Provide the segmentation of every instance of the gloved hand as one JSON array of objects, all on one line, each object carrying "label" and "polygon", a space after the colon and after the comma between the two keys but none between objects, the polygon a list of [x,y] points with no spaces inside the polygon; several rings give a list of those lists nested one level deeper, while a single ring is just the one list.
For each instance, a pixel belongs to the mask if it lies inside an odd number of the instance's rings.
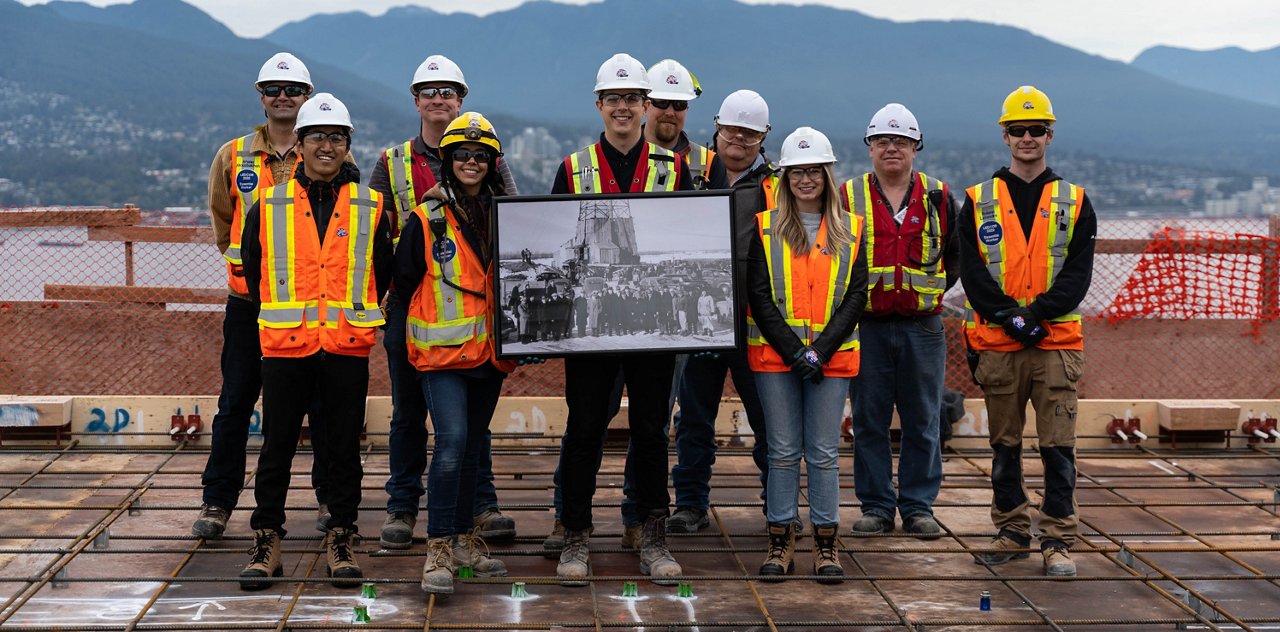
[{"label": "gloved hand", "polygon": [[517,364],[521,366],[527,365],[542,364],[546,362],[546,358],[533,356],[524,356],[517,359]]},{"label": "gloved hand", "polygon": [[1027,307],[1019,307],[1014,309],[1002,310],[994,314],[997,319],[1003,319],[1002,324],[1003,329],[1011,338],[1020,343],[1026,348],[1033,347],[1048,334],[1047,330],[1039,324],[1033,312]]},{"label": "gloved hand", "polygon": [[790,367],[791,371],[802,379],[817,384],[821,382],[823,378],[822,367],[826,361],[819,352],[807,345],[795,353]]}]

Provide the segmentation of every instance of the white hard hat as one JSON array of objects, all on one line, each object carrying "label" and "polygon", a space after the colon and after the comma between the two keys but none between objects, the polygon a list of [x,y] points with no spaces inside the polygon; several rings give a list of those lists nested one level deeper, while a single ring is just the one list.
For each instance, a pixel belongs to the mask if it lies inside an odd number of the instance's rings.
[{"label": "white hard hat", "polygon": [[723,101],[719,111],[714,120],[716,124],[742,127],[764,133],[769,131],[769,111],[767,103],[759,94],[751,90],[738,90],[728,95]]},{"label": "white hard hat", "polygon": [[293,55],[286,52],[281,52],[274,55],[263,64],[258,75],[255,86],[272,81],[286,81],[304,84],[310,88],[314,87],[311,81],[309,71],[303,62]]},{"label": "white hard hat", "polygon": [[910,138],[918,142],[922,140],[922,134],[917,120],[913,113],[903,105],[898,103],[889,103],[874,114],[868,125],[863,141],[868,143],[873,136],[894,135]]},{"label": "white hard hat", "polygon": [[648,69],[647,73],[653,85],[653,89],[648,95],[650,99],[690,101],[697,98],[701,93],[701,88],[695,77],[680,63],[671,59],[664,59]]},{"label": "white hard hat", "polygon": [[414,74],[410,88],[411,94],[417,85],[430,82],[449,82],[460,85],[460,96],[465,97],[469,89],[460,67],[450,59],[442,55],[435,54],[428,57],[420,64]]},{"label": "white hard hat", "polygon": [[601,65],[598,71],[594,91],[598,93],[605,90],[632,88],[643,90],[647,93],[651,88],[649,77],[643,64],[631,56],[625,53],[617,53]]},{"label": "white hard hat", "polygon": [[318,93],[302,105],[299,109],[294,129],[295,133],[307,127],[326,125],[347,127],[349,131],[355,131],[347,108],[344,104],[330,93]]},{"label": "white hard hat", "polygon": [[786,137],[782,145],[778,166],[785,167],[801,165],[828,164],[837,162],[831,143],[825,134],[811,127],[800,127]]}]

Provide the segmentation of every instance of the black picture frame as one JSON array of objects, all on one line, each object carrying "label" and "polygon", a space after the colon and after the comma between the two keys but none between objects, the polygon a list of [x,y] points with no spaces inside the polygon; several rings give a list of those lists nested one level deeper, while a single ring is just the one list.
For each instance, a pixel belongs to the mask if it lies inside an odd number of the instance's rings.
[{"label": "black picture frame", "polygon": [[744,295],[735,272],[736,235],[732,196],[726,190],[623,194],[508,196],[495,199],[494,248],[495,343],[499,358],[538,357],[655,352],[690,353],[741,349]]}]

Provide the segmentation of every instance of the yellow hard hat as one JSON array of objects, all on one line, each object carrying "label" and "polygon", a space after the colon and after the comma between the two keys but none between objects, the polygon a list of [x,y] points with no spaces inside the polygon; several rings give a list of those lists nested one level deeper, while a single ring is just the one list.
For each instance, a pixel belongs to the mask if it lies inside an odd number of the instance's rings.
[{"label": "yellow hard hat", "polygon": [[1019,121],[1056,121],[1051,103],[1047,95],[1042,91],[1030,85],[1024,85],[1011,92],[1004,100],[998,124],[1002,126],[1010,122]]},{"label": "yellow hard hat", "polygon": [[441,139],[439,148],[442,158],[450,146],[467,142],[474,142],[489,146],[501,155],[501,144],[493,126],[484,116],[476,112],[465,112],[451,122],[447,127]]}]

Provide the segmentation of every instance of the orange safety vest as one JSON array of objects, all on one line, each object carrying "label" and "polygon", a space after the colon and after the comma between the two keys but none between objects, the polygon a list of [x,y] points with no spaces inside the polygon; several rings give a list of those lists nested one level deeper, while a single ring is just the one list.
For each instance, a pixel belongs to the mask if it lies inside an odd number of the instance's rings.
[{"label": "orange safety vest", "polygon": [[420,371],[463,369],[477,367],[491,360],[496,367],[508,373],[515,369],[514,361],[497,361],[494,345],[494,306],[498,304],[493,295],[494,266],[491,261],[487,269],[482,267],[481,260],[464,237],[453,209],[438,201],[432,200],[415,208],[413,212],[419,218],[424,237],[427,270],[410,303],[407,318],[407,341],[409,361]]},{"label": "orange safety vest", "polygon": [[414,177],[414,163],[416,159],[413,150],[413,139],[388,149],[381,155],[387,170],[392,196],[392,205],[395,211],[394,217],[395,223],[393,232],[394,242],[398,243],[400,232],[409,216],[418,205],[418,200],[422,199],[422,195],[437,183],[433,172],[428,168],[424,171],[428,175],[425,182]]},{"label": "orange safety vest", "polygon": [[259,328],[263,357],[306,357],[323,350],[331,353],[367,357],[375,341],[376,328],[386,322],[377,298],[373,260],[378,223],[382,220],[382,197],[374,190],[351,183],[340,188],[324,240],[321,244],[305,189],[294,180],[267,190],[260,204],[261,221],[259,235],[262,251]]},{"label": "orange safety vest", "polygon": [[[970,188],[966,192],[974,202],[974,217],[979,255],[991,276],[1007,295],[1024,307],[1049,289],[1065,262],[1069,246],[1080,212],[1085,189],[1062,180],[1054,181],[1044,186],[1030,237],[1025,236],[1005,182],[997,178]],[[966,302],[966,339],[973,350],[1020,351],[1024,346],[1009,337],[1000,325],[988,322]],[[1080,311],[1075,310],[1047,322],[1048,334],[1036,347],[1043,349],[1083,349]]]},{"label": "orange safety vest", "polygon": [[[821,333],[829,319],[839,307],[844,296],[856,262],[863,220],[850,213],[844,214],[853,238],[838,258],[824,248],[814,247],[805,255],[795,254],[782,238],[773,234],[780,212],[774,209],[756,215],[757,225],[764,248],[769,272],[773,303],[782,314],[786,322],[802,343],[808,345]],[[765,338],[749,313],[748,318],[748,360],[751,370],[763,372],[787,372],[791,361],[782,359]],[[860,363],[858,331],[856,327],[823,369],[824,375],[835,377],[851,377],[858,374]],[[825,217],[813,242],[820,245],[826,241],[827,223]]]},{"label": "orange safety vest", "polygon": [[[618,193],[624,192],[615,179],[603,155],[603,149],[600,143],[596,143],[566,157],[565,162],[569,189],[571,194]],[[651,143],[644,142],[633,179],[633,184],[643,184],[642,192],[676,191],[679,172],[674,153]],[[666,155],[666,161],[659,158]]]},{"label": "orange safety vest", "polygon": [[936,189],[945,191],[943,183],[918,171],[915,196],[922,203],[923,220],[910,209],[907,214],[917,223],[899,225],[893,220],[894,210],[873,203],[874,190],[869,173],[845,182],[841,187],[841,197],[853,213],[865,220],[868,275],[867,311],[873,313],[892,313],[903,310],[921,313],[937,313],[941,308],[941,299],[946,290],[946,274],[942,267],[944,219],[940,211],[928,200],[928,191]]},{"label": "orange safety vest", "polygon": [[247,281],[243,273],[242,246],[243,217],[259,198],[259,191],[275,186],[273,172],[265,163],[266,152],[252,152],[251,147],[259,132],[255,132],[231,141],[232,177],[230,191],[233,207],[229,246],[223,255],[227,262],[228,284],[232,291],[241,294],[248,294]]}]

